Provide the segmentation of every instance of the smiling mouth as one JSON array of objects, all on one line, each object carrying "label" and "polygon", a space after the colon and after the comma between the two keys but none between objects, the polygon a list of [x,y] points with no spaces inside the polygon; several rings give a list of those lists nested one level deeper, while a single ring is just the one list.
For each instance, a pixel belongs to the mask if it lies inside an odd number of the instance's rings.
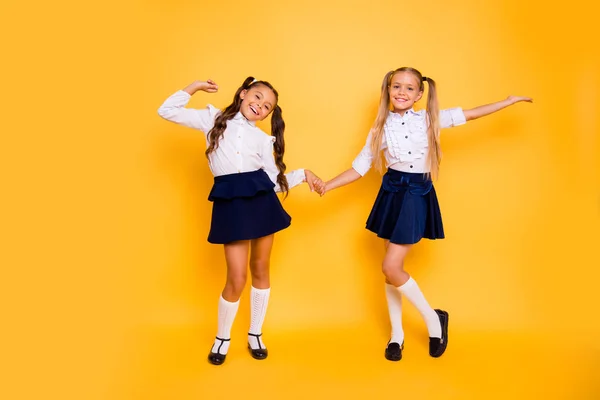
[{"label": "smiling mouth", "polygon": [[401,102],[406,102],[409,100],[407,99],[395,98],[396,101]]},{"label": "smiling mouth", "polygon": [[249,106],[250,110],[256,115],[258,115],[258,113],[256,109],[252,106]]}]

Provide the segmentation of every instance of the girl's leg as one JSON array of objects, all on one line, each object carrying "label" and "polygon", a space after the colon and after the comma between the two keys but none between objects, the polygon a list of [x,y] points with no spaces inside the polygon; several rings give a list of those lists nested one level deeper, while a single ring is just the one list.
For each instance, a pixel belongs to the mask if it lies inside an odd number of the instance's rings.
[{"label": "girl's leg", "polygon": [[[391,361],[400,361],[402,358],[402,352],[404,340],[404,333],[402,325],[402,301],[401,294],[394,285],[390,283],[389,275],[394,281],[401,280],[402,276],[397,276],[399,271],[395,268],[392,261],[384,262],[384,273],[386,276],[385,290],[391,327],[391,337],[386,348],[385,354],[385,358]],[[386,240],[385,244],[386,252],[390,242]]]},{"label": "girl's leg", "polygon": [[222,294],[224,299],[231,302],[238,302],[246,283],[248,263],[249,245],[250,241],[246,240],[244,241],[239,241],[227,244],[224,245],[225,255],[227,266],[227,278],[225,287]]},{"label": "girl's leg", "polygon": [[239,306],[239,300],[247,279],[247,269],[249,241],[239,241],[224,245],[225,255],[227,266],[227,279],[226,284],[218,303],[218,328],[217,335],[209,356],[209,361],[214,364],[219,365],[225,361],[225,357],[228,351],[230,340],[230,331]]},{"label": "girl's leg", "polygon": [[397,287],[401,286],[407,282],[410,278],[409,274],[404,271],[404,260],[412,245],[400,245],[391,243],[387,239],[385,242],[386,252],[382,266],[383,272],[386,278],[386,282]]},{"label": "girl's leg", "polygon": [[266,314],[270,292],[270,275],[269,271],[271,250],[273,245],[274,235],[270,235],[262,238],[251,240],[251,247],[250,268],[252,276],[251,303],[251,323],[248,336],[248,341],[251,352],[254,358],[263,359],[267,357],[268,353],[261,337],[262,333],[262,327]]},{"label": "girl's leg", "polygon": [[404,332],[402,326],[402,302],[401,295],[394,285],[387,283],[385,289],[391,326],[391,337],[388,343],[385,353],[386,358],[391,361],[397,361],[401,360],[404,341]]},{"label": "girl's leg", "polygon": [[430,342],[430,355],[438,357],[445,349],[445,345],[447,337],[447,312],[432,309],[428,303],[416,282],[404,269],[404,260],[412,245],[404,245],[388,243],[387,248],[386,255],[383,262],[383,272],[386,278],[386,283],[393,285],[397,291],[406,297],[417,309],[425,320],[429,332]]}]

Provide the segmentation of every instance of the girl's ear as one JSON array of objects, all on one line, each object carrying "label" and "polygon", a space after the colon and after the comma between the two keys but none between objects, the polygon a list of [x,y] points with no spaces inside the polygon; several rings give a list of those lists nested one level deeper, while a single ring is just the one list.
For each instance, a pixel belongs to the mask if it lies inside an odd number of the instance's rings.
[{"label": "girl's ear", "polygon": [[415,102],[419,101],[422,97],[424,92],[422,91],[420,91],[419,94],[416,99]]},{"label": "girl's ear", "polygon": [[241,100],[242,99],[243,100],[247,92],[247,89],[245,89],[241,91],[239,96]]}]

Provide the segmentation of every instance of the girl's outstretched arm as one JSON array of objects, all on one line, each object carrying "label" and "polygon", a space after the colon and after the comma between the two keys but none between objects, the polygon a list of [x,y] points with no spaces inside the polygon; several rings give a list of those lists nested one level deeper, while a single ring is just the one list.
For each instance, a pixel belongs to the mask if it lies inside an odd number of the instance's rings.
[{"label": "girl's outstretched arm", "polygon": [[464,114],[467,121],[479,118],[491,114],[516,103],[522,101],[529,102],[533,102],[532,98],[527,97],[515,96],[510,96],[504,100],[489,104],[473,108],[468,110],[464,110]]},{"label": "girl's outstretched arm", "polygon": [[351,168],[343,172],[334,178],[326,182],[322,182],[320,179],[316,180],[314,184],[315,189],[322,197],[326,192],[354,182],[366,174],[371,167],[373,160],[373,155],[371,149],[372,132],[368,134],[365,145],[359,154],[354,160]]},{"label": "girl's outstretched arm", "polygon": [[350,168],[329,181],[325,182],[319,179],[316,180],[314,184],[316,192],[323,196],[327,192],[340,187],[351,183],[357,180],[362,177],[354,168]]},{"label": "girl's outstretched arm", "polygon": [[210,79],[205,82],[195,81],[183,89],[178,91],[165,100],[158,110],[158,114],[163,118],[169,121],[192,128],[198,129],[206,133],[212,128],[215,116],[219,110],[209,105],[206,109],[199,110],[186,107],[192,95],[200,90],[210,93],[217,93],[218,87],[215,82]]}]

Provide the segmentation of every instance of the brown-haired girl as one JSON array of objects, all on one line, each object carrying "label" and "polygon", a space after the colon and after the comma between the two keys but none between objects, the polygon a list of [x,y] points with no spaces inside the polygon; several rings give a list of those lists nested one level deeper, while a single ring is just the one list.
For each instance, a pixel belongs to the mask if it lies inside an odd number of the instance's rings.
[{"label": "brown-haired girl", "polygon": [[[227,268],[227,280],[218,304],[218,328],[216,338],[208,358],[212,364],[219,365],[225,361],[230,342],[230,332],[239,304],[239,299],[246,283],[249,253],[252,280],[251,297],[251,323],[248,335],[248,346],[253,357],[257,359],[265,359],[268,353],[261,336],[270,293],[269,267],[271,250],[275,233],[288,227],[292,218],[285,212],[275,192],[285,192],[303,182],[307,182],[312,190],[316,177],[311,171],[300,169],[285,174],[286,166],[283,160],[285,150],[284,133],[285,126],[278,100],[278,93],[270,83],[248,77],[235,93],[232,103],[222,111],[209,104],[206,109],[199,110],[185,107],[193,94],[200,90],[210,93],[218,92],[218,85],[210,79],[205,82],[196,81],[169,97],[158,110],[160,116],[170,121],[203,131],[206,135],[207,148],[206,153],[211,171],[216,178],[208,199],[214,203],[208,242],[224,245]],[[271,137],[255,125],[257,121],[262,121],[271,113]]]},{"label": "brown-haired girl", "polygon": [[[430,307],[416,282],[404,269],[404,260],[412,245],[423,239],[443,239],[444,235],[441,213],[432,180],[437,177],[441,158],[440,141],[440,129],[462,125],[467,121],[488,115],[520,101],[532,102],[531,98],[510,96],[505,100],[463,111],[460,107],[439,111],[435,80],[424,76],[415,68],[403,67],[385,74],[382,85],[378,114],[367,138],[366,144],[349,169],[326,183],[319,180],[315,182],[315,189],[322,195],[331,190],[353,182],[365,175],[373,163],[380,169],[383,158],[388,169],[383,178],[381,187],[366,223],[366,228],[385,240],[386,252],[382,267],[386,280],[386,294],[392,330],[391,338],[385,351],[385,357],[392,361],[399,361],[402,357],[404,334],[402,326],[401,295],[405,296],[418,310],[425,320],[429,334],[429,354],[433,357],[440,357],[446,349],[448,341],[448,312]],[[427,110],[414,111],[413,105],[423,96],[425,81],[428,85]]]}]

